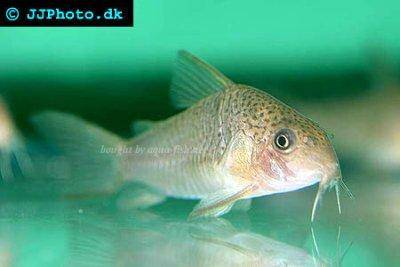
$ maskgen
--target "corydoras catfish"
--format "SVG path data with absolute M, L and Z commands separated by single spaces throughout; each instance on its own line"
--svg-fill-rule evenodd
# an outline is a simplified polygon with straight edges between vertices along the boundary
M 213 67 L 185 51 L 179 51 L 171 88 L 171 98 L 174 105 L 185 110 L 163 121 L 155 122 L 137 122 L 134 127 L 142 132 L 128 141 L 72 115 L 54 112 L 44 112 L 32 118 L 34 125 L 42 135 L 57 146 L 69 162 L 71 178 L 63 181 L 57 181 L 67 194 L 84 194 L 113 193 L 124 183 L 133 181 L 146 186 L 154 194 L 177 198 L 201 200 L 191 213 L 189 218 L 219 216 L 229 211 L 236 201 L 255 197 L 296 190 L 320 182 L 312 213 L 312 219 L 323 192 L 328 188 L 335 186 L 339 201 L 339 186 L 342 179 L 338 160 L 327 134 L 315 123 L 265 92 L 247 85 L 237 84 L 226 77 Z M 163 198 L 150 198 L 158 201 Z

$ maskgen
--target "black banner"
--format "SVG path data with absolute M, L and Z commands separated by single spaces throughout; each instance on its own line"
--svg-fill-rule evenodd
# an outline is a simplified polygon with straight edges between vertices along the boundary
M 88 27 L 95 26 L 110 27 L 133 26 L 133 0 L 82 0 L 78 1 L 74 0 L 2 0 L 0 3 L 0 27 L 15 27 L 19 26 L 46 27 L 69 26 L 78 27 Z

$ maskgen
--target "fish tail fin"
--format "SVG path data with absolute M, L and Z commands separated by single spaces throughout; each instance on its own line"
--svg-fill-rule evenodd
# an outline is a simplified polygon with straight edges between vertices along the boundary
M 45 171 L 44 175 L 49 181 L 47 185 L 56 192 L 68 197 L 110 194 L 116 192 L 122 184 L 123 180 L 122 161 L 122 156 L 118 152 L 125 142 L 122 138 L 95 125 L 81 119 L 73 115 L 56 112 L 47 111 L 37 115 L 32 118 L 32 122 L 35 128 L 42 137 L 51 144 L 58 153 L 57 161 L 58 167 L 54 169 L 54 160 L 53 163 L 53 168 L 40 168 Z M 47 162 L 42 163 L 45 167 Z

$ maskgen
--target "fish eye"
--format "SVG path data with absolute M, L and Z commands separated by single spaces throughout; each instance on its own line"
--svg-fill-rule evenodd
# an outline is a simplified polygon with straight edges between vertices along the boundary
M 276 147 L 277 148 L 282 151 L 287 151 L 292 148 L 295 140 L 295 135 L 293 131 L 289 129 L 281 129 L 275 136 L 274 143 Z

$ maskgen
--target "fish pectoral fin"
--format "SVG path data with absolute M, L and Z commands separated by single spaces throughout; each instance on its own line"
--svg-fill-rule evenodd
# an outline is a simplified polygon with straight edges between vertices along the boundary
M 189 220 L 196 219 L 202 217 L 217 217 L 222 215 L 230 211 L 235 202 L 250 194 L 252 192 L 257 188 L 255 185 L 251 184 L 243 188 L 224 189 L 216 192 L 203 199 L 196 205 L 192 211 L 189 216 Z
M 170 90 L 170 94 L 173 105 L 178 108 L 186 108 L 191 106 L 200 100 L 216 92 L 221 91 L 229 87 L 233 82 L 231 81 L 216 69 L 210 65 L 186 51 L 182 50 L 178 52 L 175 70 L 174 72 Z
M 131 130 L 134 135 L 137 135 L 147 131 L 153 127 L 157 122 L 149 120 L 137 120 L 131 123 Z
M 252 168 L 251 159 L 253 151 L 252 150 L 252 142 L 249 137 L 248 137 L 241 132 L 238 132 L 232 139 L 228 145 L 222 157 L 221 161 L 218 162 L 217 167 L 219 169 L 223 172 L 227 171 L 230 175 L 243 178 L 252 176 Z

